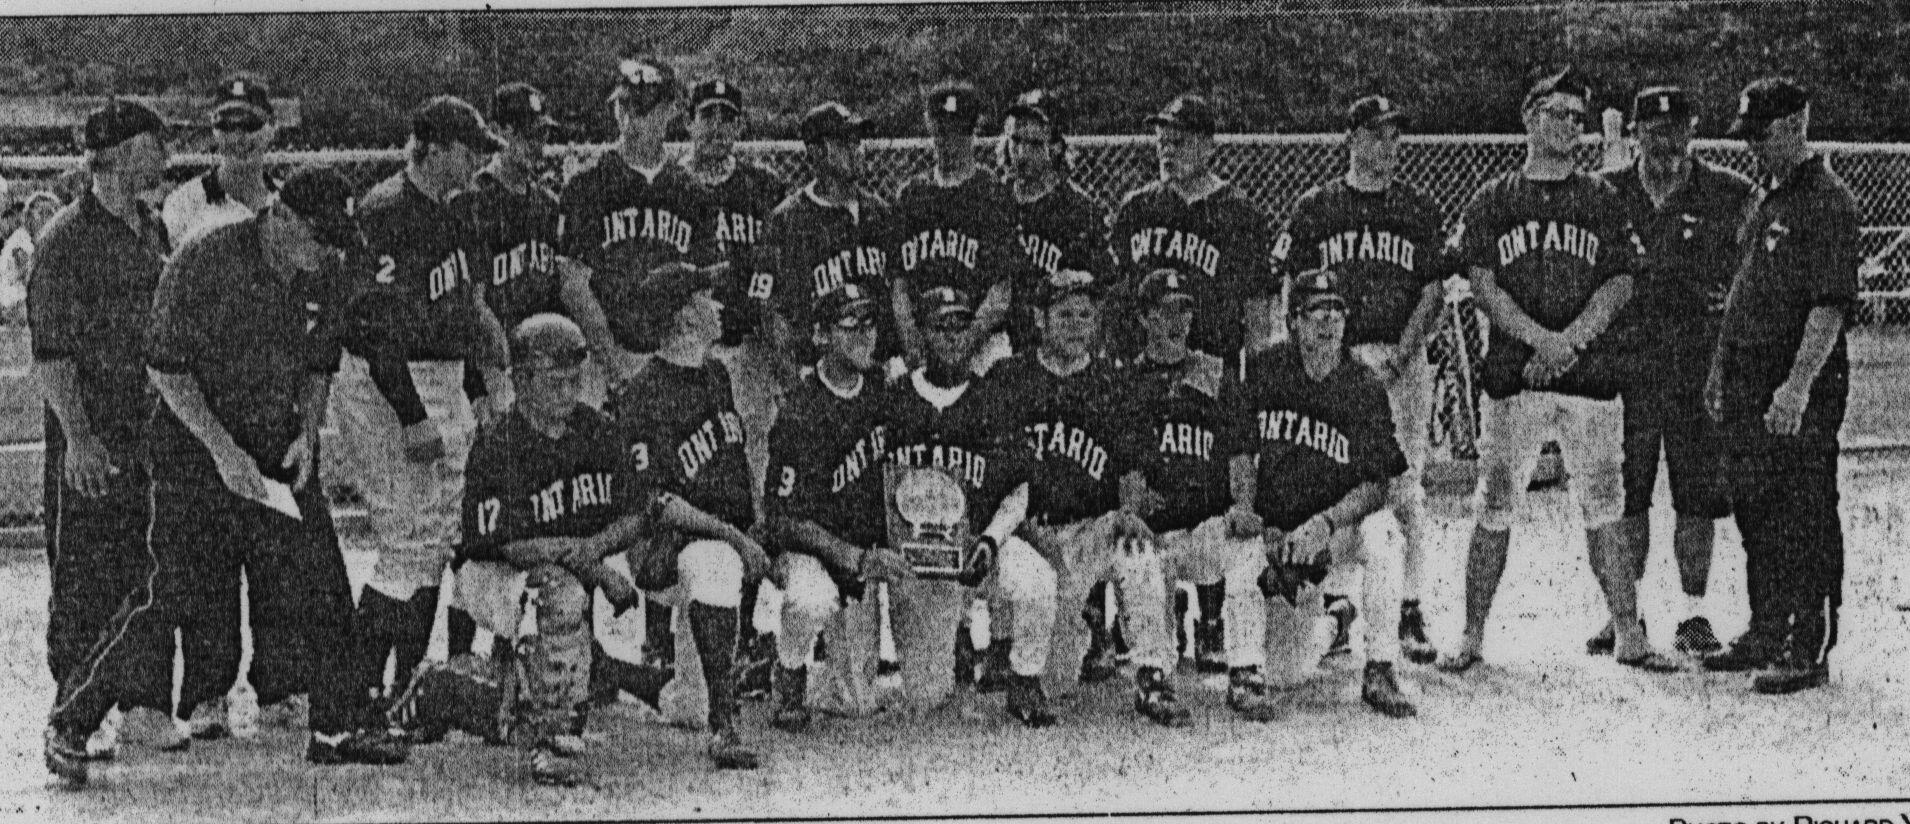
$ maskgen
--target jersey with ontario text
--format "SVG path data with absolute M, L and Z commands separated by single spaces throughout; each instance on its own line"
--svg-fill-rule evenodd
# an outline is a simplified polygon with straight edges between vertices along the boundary
M 1314 187 L 1296 200 L 1285 227 L 1273 243 L 1273 263 L 1287 280 L 1312 269 L 1329 268 L 1336 272 L 1349 310 L 1343 341 L 1350 346 L 1371 343 L 1397 344 L 1427 284 L 1441 279 L 1447 273 L 1441 264 L 1443 239 L 1440 233 L 1442 218 L 1436 203 L 1406 183 L 1398 180 L 1379 192 L 1358 191 L 1342 178 Z
M 697 179 L 711 203 L 712 237 L 719 258 L 731 264 L 730 276 L 724 280 L 724 289 L 715 297 L 723 303 L 724 339 L 726 343 L 735 343 L 761 322 L 767 302 L 771 299 L 775 280 L 770 261 L 758 254 L 766 234 L 767 219 L 784 197 L 787 186 L 777 175 L 757 164 L 738 158 L 729 174 L 712 185 Z
M 1071 181 L 1065 181 L 1033 202 L 1016 200 L 1017 232 L 1022 250 L 1029 262 L 1015 282 L 1013 307 L 1008 329 L 1015 352 L 1030 349 L 1039 341 L 1034 322 L 1038 308 L 1036 303 L 1042 281 L 1062 270 L 1088 271 L 1104 284 L 1112 278 L 1112 260 L 1108 255 L 1106 240 L 1108 211 L 1087 192 Z
M 879 374 L 864 375 L 858 392 L 845 398 L 825 386 L 813 371 L 787 399 L 770 434 L 767 513 L 796 521 L 809 520 L 843 541 L 864 548 L 888 545 L 882 470 L 886 440 L 881 414 L 886 390 Z M 861 590 L 851 570 L 830 570 L 839 587 L 851 586 L 850 598 Z
M 978 535 L 988 526 L 1001 502 L 1018 486 L 1029 481 L 1032 469 L 1023 433 L 1020 403 L 994 375 L 971 378 L 969 382 L 954 390 L 931 385 L 920 369 L 902 377 L 887 393 L 882 416 L 886 431 L 888 461 L 902 467 L 935 466 L 951 472 L 962 486 L 971 530 Z
M 454 208 L 467 210 L 490 255 L 475 274 L 485 279 L 485 299 L 506 331 L 532 315 L 545 312 L 565 313 L 556 261 L 558 215 L 556 196 L 536 181 L 521 190 L 513 190 L 488 169 L 475 176 L 474 186 L 454 199 Z
M 1229 444 L 1233 434 L 1229 411 L 1223 402 L 1231 375 L 1217 356 L 1194 351 L 1176 364 L 1161 363 L 1141 354 L 1127 365 L 1125 382 L 1133 396 L 1138 421 L 1147 427 L 1138 466 L 1150 490 L 1162 497 L 1164 505 L 1145 519 L 1156 533 L 1191 529 L 1205 520 L 1223 514 L 1230 505 L 1229 462 L 1234 451 Z
M 957 186 L 945 186 L 937 182 L 932 171 L 918 175 L 905 182 L 895 204 L 891 278 L 905 281 L 914 295 L 936 287 L 950 287 L 966 292 L 972 305 L 979 305 L 991 286 L 1005 278 L 1018 278 L 1017 272 L 1026 265 L 1015 231 L 1015 204 L 1012 196 L 1000 181 L 978 170 Z
M 737 528 L 746 529 L 755 521 L 751 476 L 745 451 L 745 433 L 734 402 L 727 370 L 713 359 L 694 369 L 653 358 L 630 380 L 614 392 L 608 405 L 616 422 L 623 450 L 628 453 L 634 481 L 641 492 L 672 492 L 693 505 Z
M 1149 273 L 1159 268 L 1171 268 L 1183 275 L 1195 300 L 1195 319 L 1188 345 L 1231 361 L 1242 348 L 1245 336 L 1243 302 L 1276 294 L 1279 286 L 1268 270 L 1267 224 L 1263 215 L 1237 186 L 1229 183 L 1191 203 L 1160 180 L 1128 194 L 1114 217 L 1108 241 L 1120 268 L 1120 283 L 1131 293 Z M 1140 349 L 1139 323 L 1129 318 L 1115 327 L 1117 351 L 1129 356 Z
M 629 166 L 617 150 L 604 151 L 593 165 L 575 175 L 564 188 L 560 198 L 559 251 L 588 265 L 592 270 L 592 289 L 605 314 L 611 334 L 621 346 L 638 352 L 645 348 L 637 322 L 640 311 L 633 303 L 633 293 L 655 267 L 679 261 L 705 266 L 720 260 L 712 229 L 715 220 L 709 196 L 678 163 L 665 162 L 652 178 Z
M 1029 519 L 1057 526 L 1103 515 L 1120 507 L 1119 478 L 1135 468 L 1138 443 L 1143 436 L 1129 393 L 1112 361 L 1096 356 L 1079 372 L 1059 377 L 1042 364 L 1034 351 L 1016 355 L 995 366 L 991 373 L 1019 403 L 1023 416 L 1025 437 L 1035 469 L 1030 492 Z
M 643 510 L 629 480 L 629 455 L 618 446 L 616 432 L 606 417 L 585 405 L 576 406 L 566 421 L 565 433 L 555 439 L 531 426 L 520 410 L 513 410 L 497 425 L 480 430 L 466 467 L 459 560 L 503 561 L 502 547 L 512 542 L 544 537 L 586 537 L 599 533 L 624 514 Z

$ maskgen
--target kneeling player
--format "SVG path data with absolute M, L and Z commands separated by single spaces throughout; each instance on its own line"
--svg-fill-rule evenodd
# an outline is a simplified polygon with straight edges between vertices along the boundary
M 1359 525 L 1384 504 L 1387 483 L 1407 468 L 1397 443 L 1385 387 L 1347 354 L 1343 344 L 1347 307 L 1333 274 L 1320 269 L 1297 276 L 1290 292 L 1289 324 L 1295 337 L 1249 358 L 1230 404 L 1236 428 L 1231 473 L 1234 502 L 1233 523 L 1250 527 L 1256 518 L 1264 523 L 1269 566 L 1257 574 L 1262 593 L 1294 603 L 1303 582 L 1320 583 L 1329 564 L 1363 564 L 1367 629 L 1363 700 L 1380 713 L 1398 718 L 1417 713 L 1399 690 L 1392 669 L 1397 647 L 1395 620 L 1400 557 L 1386 541 L 1362 548 Z
M 777 653 L 775 727 L 797 733 L 809 727 L 811 703 L 842 714 L 865 715 L 877 710 L 874 687 L 879 651 L 879 603 L 865 589 L 866 581 L 914 582 L 913 571 L 899 553 L 887 547 L 882 474 L 884 431 L 880 415 L 886 389 L 876 368 L 877 305 L 866 286 L 849 282 L 816 300 L 814 339 L 822 358 L 789 397 L 770 435 L 767 508 L 779 568 L 785 584 Z M 825 627 L 829 627 L 827 663 L 821 695 L 809 700 L 809 659 Z

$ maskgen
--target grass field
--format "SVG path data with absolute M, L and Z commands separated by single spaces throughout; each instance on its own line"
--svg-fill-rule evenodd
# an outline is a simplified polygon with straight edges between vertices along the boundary
M 1697 673 L 1651 677 L 1581 653 L 1582 639 L 1599 624 L 1602 604 L 1585 563 L 1582 534 L 1562 492 L 1534 495 L 1514 547 L 1482 667 L 1461 678 L 1407 665 L 1404 680 L 1422 707 L 1418 719 L 1394 722 L 1370 713 L 1357 701 L 1357 668 L 1331 670 L 1292 692 L 1293 718 L 1270 726 L 1235 722 L 1224 706 L 1221 680 L 1182 675 L 1182 696 L 1196 714 L 1193 728 L 1169 731 L 1150 727 L 1127 710 L 1125 689 L 1105 684 L 1061 704 L 1062 726 L 1041 732 L 1022 730 L 999 713 L 997 698 L 972 699 L 920 719 L 824 720 L 810 736 L 792 737 L 766 728 L 767 706 L 751 703 L 745 715 L 768 759 L 757 773 L 715 773 L 707 767 L 697 735 L 646 722 L 625 707 L 604 719 L 590 760 L 598 786 L 568 791 L 530 787 L 513 752 L 466 741 L 419 748 L 406 767 L 313 768 L 300 760 L 300 740 L 288 734 L 199 746 L 176 757 L 129 749 L 81 795 L 47 789 L 39 760 L 39 732 L 52 687 L 44 666 L 45 567 L 30 557 L 0 566 L 0 643 L 7 649 L 0 719 L 0 817 L 37 821 L 497 819 L 916 815 L 1352 808 L 1884 797 L 1910 795 L 1910 754 L 1901 745 L 1910 723 L 1910 617 L 1891 606 L 1910 592 L 1909 457 L 1897 452 L 1847 457 L 1843 483 L 1849 558 L 1844 640 L 1835 654 L 1832 686 L 1783 699 L 1752 695 L 1741 677 Z M 1459 499 L 1435 498 L 1437 537 L 1428 602 L 1436 642 L 1457 633 L 1465 514 Z M 1719 632 L 1735 634 L 1744 627 L 1743 559 L 1733 527 L 1722 526 L 1710 601 Z M 1666 615 L 1676 581 L 1661 523 L 1644 594 L 1647 614 Z M 1670 621 L 1657 621 L 1654 640 L 1669 648 Z

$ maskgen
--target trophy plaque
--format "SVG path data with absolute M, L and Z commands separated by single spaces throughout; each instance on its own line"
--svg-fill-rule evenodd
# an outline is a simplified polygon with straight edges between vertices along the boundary
M 974 537 L 967 516 L 966 495 L 958 479 L 949 471 L 933 467 L 912 467 L 887 464 L 884 468 L 884 487 L 888 532 L 892 546 L 901 553 L 920 577 L 927 579 L 954 580 L 963 571 Z

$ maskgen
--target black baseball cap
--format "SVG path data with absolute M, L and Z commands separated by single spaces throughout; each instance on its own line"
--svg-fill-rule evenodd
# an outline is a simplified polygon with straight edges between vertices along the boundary
M 1143 121 L 1147 126 L 1170 126 L 1201 135 L 1212 136 L 1217 132 L 1217 118 L 1213 107 L 1203 96 L 1195 94 L 1183 94 L 1173 100 L 1159 112 Z
M 568 368 L 582 364 L 588 359 L 589 349 L 581 328 L 570 319 L 555 313 L 539 313 L 526 318 L 511 331 L 509 342 L 511 361 L 513 368 L 544 369 Z
M 103 107 L 89 114 L 84 124 L 82 142 L 87 151 L 98 151 L 112 148 L 145 133 L 163 134 L 167 124 L 154 111 L 138 103 L 116 98 L 108 101 Z
M 1022 120 L 1032 120 L 1040 122 L 1059 132 L 1063 127 L 1062 118 L 1057 101 L 1052 93 L 1044 89 L 1033 89 L 1020 94 L 1006 110 L 1006 115 Z
M 1811 97 L 1808 90 L 1791 79 L 1774 77 L 1757 80 L 1747 86 L 1740 94 L 1737 115 L 1726 134 L 1728 137 L 1749 139 L 1763 137 L 1772 121 L 1795 114 L 1808 106 Z
M 728 267 L 727 262 L 705 267 L 698 267 L 687 262 L 675 261 L 653 268 L 634 291 L 633 302 L 653 309 L 664 314 L 672 314 L 679 309 L 696 293 L 720 288 Z
M 537 127 L 552 128 L 561 125 L 549 115 L 546 107 L 547 101 L 543 93 L 532 85 L 522 82 L 512 82 L 498 87 L 492 96 L 491 119 L 494 124 L 520 130 Z
M 458 143 L 483 153 L 495 153 L 503 147 L 504 142 L 487 127 L 483 118 L 475 107 L 458 97 L 445 95 L 430 99 L 413 113 L 412 134 L 422 143 Z
M 847 328 L 857 328 L 868 323 L 873 317 L 876 310 L 876 300 L 867 288 L 857 283 L 847 283 L 816 298 L 813 303 L 813 317 L 818 325 L 831 325 Z
M 868 123 L 839 102 L 828 101 L 811 108 L 805 115 L 799 127 L 800 139 L 805 143 L 819 143 L 831 139 L 860 139 L 865 136 Z
M 1348 307 L 1340 289 L 1338 277 L 1329 269 L 1315 269 L 1295 275 L 1289 291 L 1289 314 L 1298 315 L 1324 305 L 1336 305 L 1343 310 Z
M 923 97 L 923 108 L 926 115 L 939 122 L 972 127 L 980 118 L 980 98 L 975 86 L 965 81 L 944 81 L 931 88 Z
M 974 318 L 974 310 L 966 292 L 952 287 L 943 286 L 929 288 L 918 295 L 915 310 L 926 326 L 942 326 L 957 323 L 964 326 Z
M 659 104 L 675 100 L 679 93 L 675 72 L 669 65 L 658 60 L 632 57 L 619 60 L 617 72 L 617 83 L 608 99 L 612 101 L 626 100 L 633 109 L 642 112 L 648 112 Z
M 1349 106 L 1346 117 L 1347 131 L 1351 132 L 1363 128 L 1376 128 L 1388 122 L 1401 122 L 1402 128 L 1405 124 L 1406 112 L 1385 96 L 1377 95 L 1370 95 L 1357 100 Z
M 1694 114 L 1688 97 L 1682 88 L 1675 86 L 1653 86 L 1640 91 L 1634 96 L 1631 117 L 1633 123 L 1662 119 L 1686 121 Z
M 215 127 L 230 126 L 254 129 L 275 117 L 270 97 L 270 88 L 257 78 L 247 74 L 235 74 L 224 79 L 213 89 L 211 117 Z
M 1151 307 L 1171 302 L 1187 304 L 1191 306 L 1194 302 L 1194 297 L 1189 289 L 1186 277 L 1176 269 L 1165 267 L 1153 270 L 1144 278 L 1139 287 L 1139 298 L 1143 307 Z
M 1049 307 L 1072 295 L 1083 294 L 1095 299 L 1102 297 L 1105 292 L 1104 286 L 1092 273 L 1081 270 L 1071 270 L 1063 269 L 1054 273 L 1042 281 L 1037 297 L 1038 304 L 1043 308 Z
M 734 113 L 741 114 L 743 109 L 741 89 L 726 79 L 717 78 L 703 81 L 693 88 L 690 99 L 691 112 L 700 111 L 706 106 L 725 106 Z
M 1528 89 L 1521 106 L 1521 110 L 1528 109 L 1538 101 L 1555 94 L 1564 94 L 1579 97 L 1585 102 L 1588 108 L 1592 101 L 1592 88 L 1587 77 L 1574 68 L 1568 67 L 1558 72 L 1540 79 Z
M 314 166 L 297 169 L 279 186 L 278 201 L 292 212 L 311 224 L 315 235 L 321 243 L 339 249 L 350 249 L 360 245 L 359 229 L 353 216 L 353 193 L 350 184 L 338 173 L 329 167 Z

